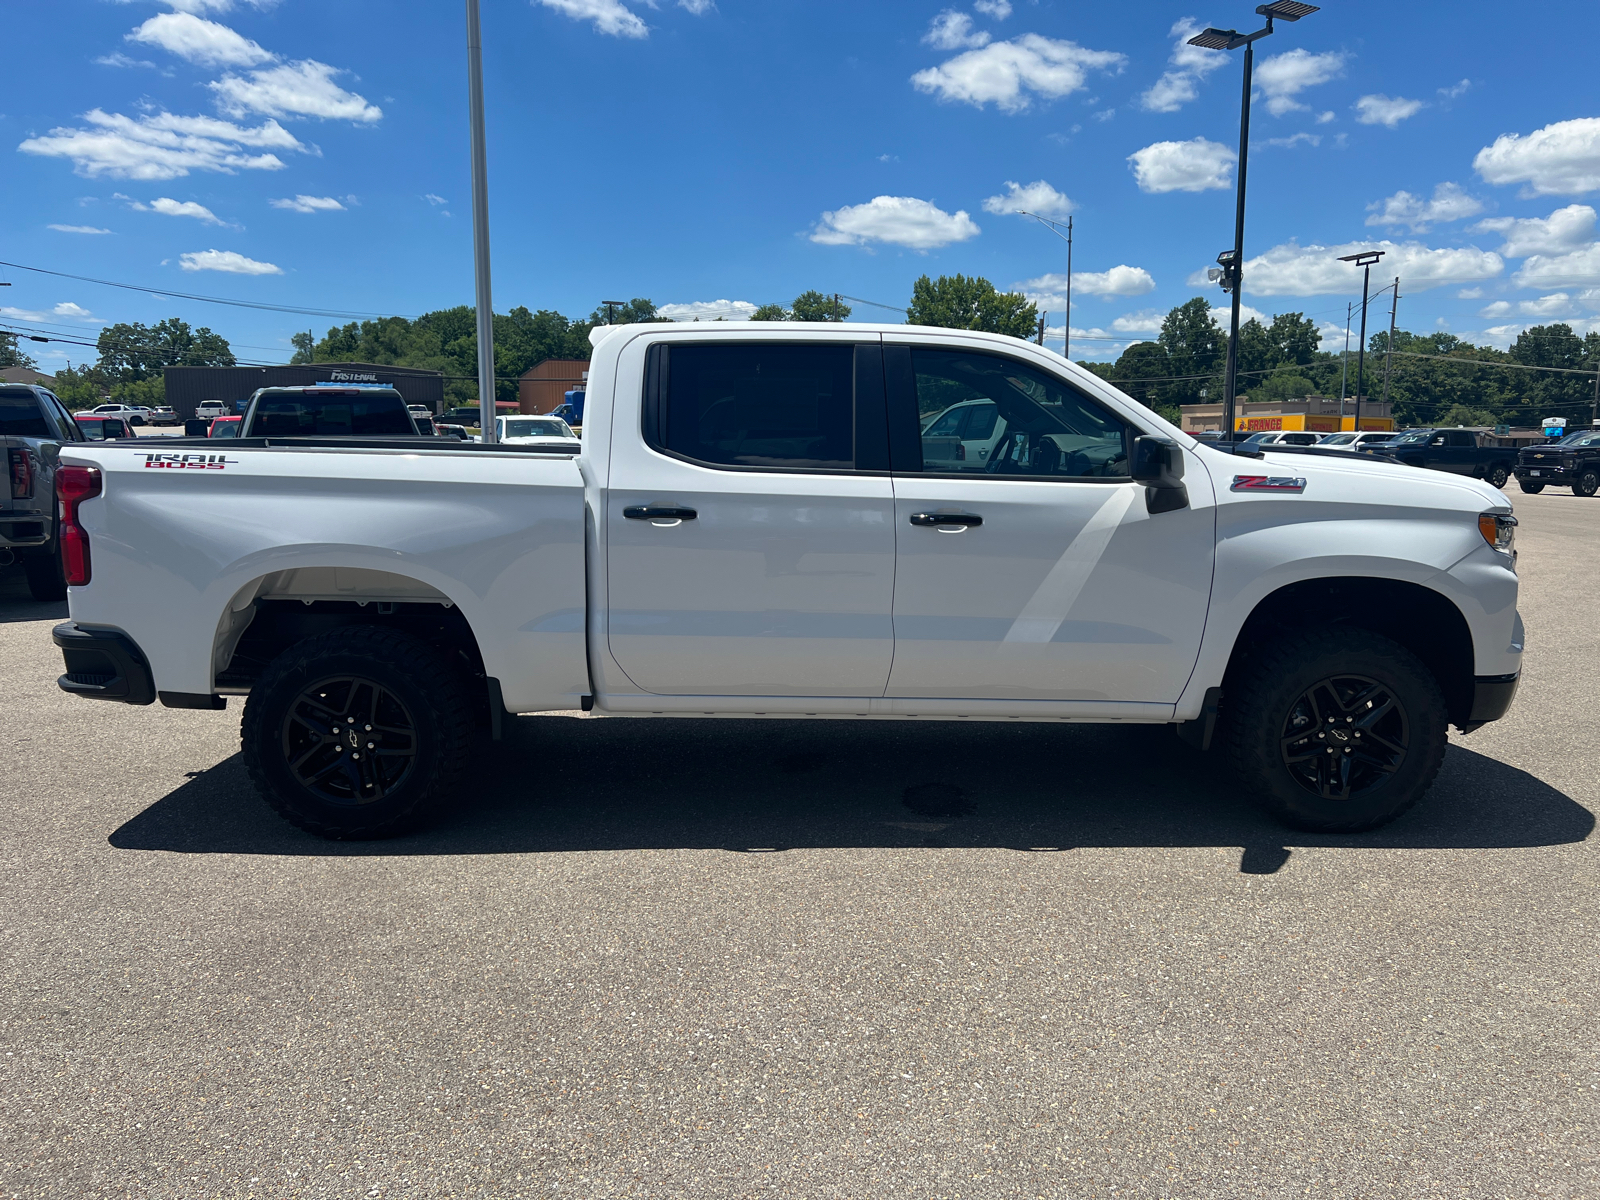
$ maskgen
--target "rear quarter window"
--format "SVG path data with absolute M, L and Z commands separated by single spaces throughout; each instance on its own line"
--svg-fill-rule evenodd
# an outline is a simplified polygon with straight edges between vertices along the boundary
M 0 393 L 0 435 L 35 437 L 59 437 L 59 433 L 46 419 L 34 394 L 30 392 Z

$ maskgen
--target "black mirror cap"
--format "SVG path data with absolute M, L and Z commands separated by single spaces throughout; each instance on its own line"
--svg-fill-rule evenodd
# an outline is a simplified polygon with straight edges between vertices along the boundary
M 1134 481 L 1158 487 L 1179 487 L 1184 471 L 1184 461 L 1181 449 L 1171 438 L 1151 435 L 1142 435 L 1134 439 L 1131 466 L 1131 476 Z

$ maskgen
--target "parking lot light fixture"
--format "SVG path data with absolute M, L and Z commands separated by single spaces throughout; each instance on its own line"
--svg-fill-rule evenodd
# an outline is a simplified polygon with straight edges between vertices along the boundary
M 1066 313 L 1064 323 L 1064 334 L 1063 357 L 1070 360 L 1070 334 L 1073 228 L 1073 218 L 1069 215 L 1065 224 L 1066 233 L 1062 235 L 1060 222 L 1026 210 L 1016 210 L 1019 215 L 1027 215 L 1039 222 L 1067 242 L 1067 266 L 1065 296 Z M 1039 343 L 1043 344 L 1042 334 Z
M 1360 339 L 1358 343 L 1358 377 L 1355 402 L 1354 430 L 1359 433 L 1364 374 L 1364 357 L 1366 345 L 1365 331 L 1368 302 L 1368 289 L 1371 265 L 1379 261 L 1385 252 L 1381 251 L 1369 251 L 1340 257 L 1338 261 L 1347 262 L 1363 268 L 1363 298 L 1361 306 Z
M 1217 258 L 1223 269 L 1215 280 L 1231 293 L 1232 300 L 1223 407 L 1227 439 L 1235 438 L 1235 405 L 1244 249 L 1243 244 L 1246 195 L 1249 126 L 1253 65 L 1253 46 L 1256 41 L 1272 33 L 1274 20 L 1294 22 L 1318 10 L 1318 6 L 1301 3 L 1297 0 L 1273 0 L 1257 7 L 1254 12 L 1266 18 L 1266 27 L 1252 33 L 1209 27 L 1190 39 L 1187 44 L 1202 48 L 1226 51 L 1244 47 L 1244 55 L 1239 148 L 1237 169 L 1235 242 L 1229 261 Z

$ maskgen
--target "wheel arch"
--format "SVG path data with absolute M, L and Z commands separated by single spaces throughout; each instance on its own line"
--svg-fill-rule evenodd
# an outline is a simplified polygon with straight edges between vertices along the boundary
M 1333 628 L 1361 629 L 1390 638 L 1415 654 L 1439 683 L 1453 724 L 1463 724 L 1468 719 L 1473 703 L 1475 654 L 1471 630 L 1466 618 L 1449 596 L 1416 582 L 1385 578 L 1346 576 L 1303 580 L 1284 585 L 1258 601 L 1236 636 L 1223 679 L 1223 695 L 1257 646 L 1314 622 Z

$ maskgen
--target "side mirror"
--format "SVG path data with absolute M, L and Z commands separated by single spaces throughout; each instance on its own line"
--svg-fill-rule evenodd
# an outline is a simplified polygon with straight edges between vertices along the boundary
M 1182 481 L 1184 470 L 1183 451 L 1172 439 L 1145 434 L 1134 440 L 1130 466 L 1131 477 L 1136 482 L 1146 484 L 1147 511 L 1153 515 L 1188 507 L 1187 491 Z

